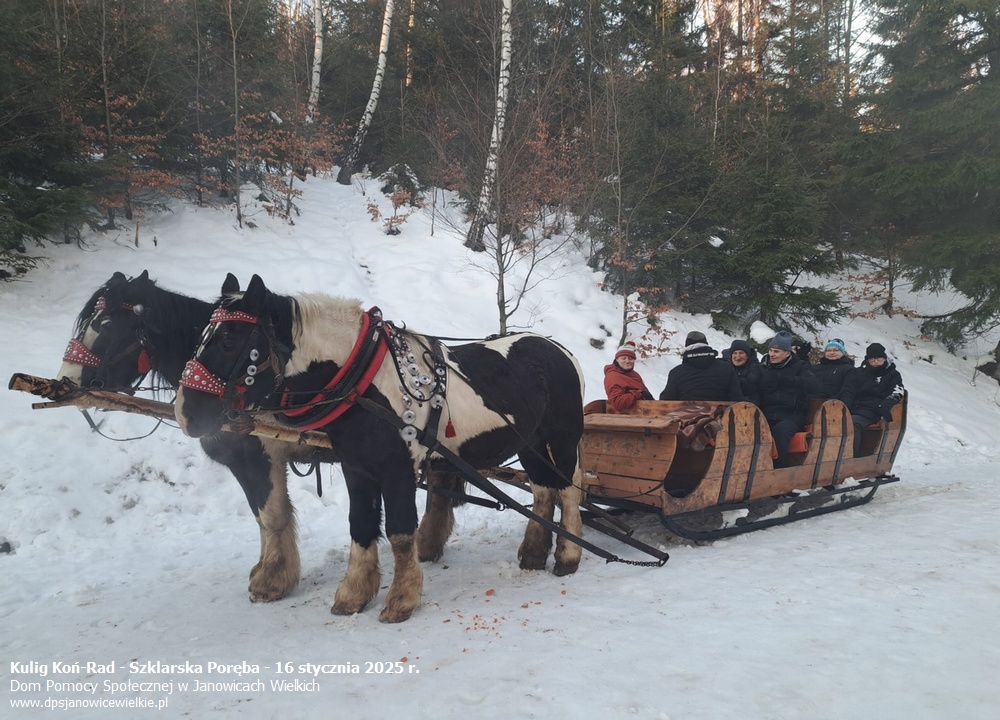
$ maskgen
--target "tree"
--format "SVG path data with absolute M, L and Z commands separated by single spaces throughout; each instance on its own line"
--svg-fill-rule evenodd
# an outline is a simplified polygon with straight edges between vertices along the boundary
M 349 185 L 365 139 L 372 121 L 382 88 L 385 73 L 394 5 L 394 0 L 386 0 L 385 10 L 383 18 L 381 36 L 376 66 L 376 70 L 368 102 L 357 129 L 349 150 L 341 163 L 341 167 L 336 181 L 342 184 Z
M 322 0 L 313 0 L 313 24 L 314 50 L 313 54 L 309 97 L 308 104 L 307 122 L 314 123 L 318 109 L 323 53 L 324 25 L 323 21 Z
M 475 213 L 466 237 L 465 246 L 477 252 L 485 250 L 483 236 L 491 208 L 494 202 L 493 192 L 496 181 L 499 151 L 503 138 L 509 92 L 512 48 L 511 0 L 503 0 L 500 21 L 500 30 L 499 71 L 497 77 L 497 89 L 493 124 L 481 187 Z
M 860 190 L 871 198 L 871 232 L 893 237 L 913 273 L 916 288 L 940 289 L 951 287 L 965 295 L 965 306 L 943 317 L 929 318 L 925 327 L 955 348 L 969 336 L 982 334 L 1000 325 L 1000 150 L 996 137 L 996 119 L 1000 114 L 1000 10 L 995 3 L 967 3 L 954 0 L 876 0 L 877 34 L 884 39 L 875 49 L 873 73 L 868 84 L 869 124 L 858 143 L 856 159 Z

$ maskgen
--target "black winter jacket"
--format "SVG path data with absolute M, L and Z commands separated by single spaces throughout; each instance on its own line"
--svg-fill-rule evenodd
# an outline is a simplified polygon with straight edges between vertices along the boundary
M 717 358 L 717 351 L 706 344 L 687 346 L 683 354 L 682 363 L 670 371 L 666 385 L 659 396 L 659 400 L 693 400 L 738 401 L 744 398 L 737 373 L 731 364 Z
M 808 407 L 808 399 L 818 396 L 819 389 L 817 380 L 812 373 L 810 364 L 803 361 L 792 355 L 784 362 L 778 365 L 771 365 L 767 356 L 760 364 L 760 371 L 757 383 L 758 403 L 768 421 L 772 423 L 789 418 L 796 418 L 803 423 Z
M 745 400 L 756 404 L 759 400 L 758 395 L 758 385 L 760 377 L 761 365 L 755 353 L 748 355 L 748 360 L 744 365 L 739 367 L 733 366 L 740 383 L 741 389 Z
M 820 359 L 818 363 L 812 366 L 812 371 L 819 384 L 819 396 L 823 398 L 839 398 L 846 379 L 855 368 L 854 361 L 846 355 L 839 359 L 831 361 L 824 357 Z
M 888 362 L 881 367 L 868 366 L 867 361 L 850 373 L 844 385 L 840 398 L 854 415 L 861 416 L 873 421 L 881 416 L 885 417 L 894 405 L 899 402 L 903 394 L 903 387 L 901 375 L 893 362 Z

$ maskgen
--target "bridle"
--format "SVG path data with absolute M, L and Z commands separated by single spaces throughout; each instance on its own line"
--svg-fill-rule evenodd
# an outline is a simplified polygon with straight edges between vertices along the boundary
M 140 326 L 137 332 L 135 341 L 112 357 L 105 359 L 95 354 L 83 341 L 87 328 L 92 326 L 102 312 L 108 309 L 105 296 L 100 296 L 96 299 L 94 310 L 87 322 L 83 323 L 77 335 L 70 340 L 62 358 L 64 362 L 97 369 L 106 364 L 112 365 L 139 349 L 136 369 L 139 377 L 132 386 L 133 390 L 151 370 L 151 362 L 148 341 L 142 323 L 142 306 L 123 303 L 119 304 L 120 308 L 134 313 L 140 320 Z
M 287 351 L 275 352 L 278 344 L 271 321 L 261 322 L 259 317 L 240 311 L 233 311 L 219 307 L 212 315 L 200 348 L 186 365 L 179 384 L 183 387 L 219 397 L 223 404 L 224 412 L 243 411 L 246 407 L 246 394 L 249 387 L 254 386 L 258 373 L 270 368 L 275 372 L 274 393 L 281 392 L 278 407 L 258 408 L 258 412 L 277 412 L 281 423 L 300 430 L 312 430 L 327 425 L 351 408 L 372 383 L 389 349 L 389 338 L 394 337 L 390 325 L 384 321 L 378 307 L 363 314 L 357 339 L 347 359 L 321 389 L 297 391 L 284 384 L 284 371 Z M 214 333 L 213 327 L 223 322 L 243 322 L 254 326 L 227 381 L 206 368 L 197 358 Z M 261 354 L 255 345 L 261 333 L 268 344 L 268 357 L 260 364 Z M 297 395 L 308 396 L 307 400 L 297 401 L 292 398 Z
M 258 317 L 241 311 L 234 311 L 219 306 L 213 312 L 206 327 L 203 339 L 194 357 L 186 363 L 179 382 L 179 386 L 219 397 L 225 410 L 243 410 L 246 406 L 246 392 L 256 381 L 257 374 L 270 368 L 275 374 L 275 390 L 279 389 L 284 377 L 285 359 L 280 358 L 274 348 L 278 345 L 271 322 L 261 323 Z M 254 325 L 228 378 L 225 382 L 207 368 L 197 359 L 220 324 L 227 322 L 239 322 Z M 256 347 L 257 338 L 262 333 L 268 345 L 268 357 L 260 364 L 261 353 Z

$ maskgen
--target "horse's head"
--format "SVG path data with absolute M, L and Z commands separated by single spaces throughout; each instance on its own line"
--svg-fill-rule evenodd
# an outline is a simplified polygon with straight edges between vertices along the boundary
M 149 350 L 147 341 L 148 315 L 143 301 L 155 283 L 149 279 L 147 270 L 131 281 L 118 271 L 91 297 L 78 317 L 75 336 L 68 345 L 59 374 L 84 387 L 93 387 L 117 390 L 128 389 L 150 370 Z
M 234 418 L 239 411 L 260 407 L 281 381 L 288 350 L 274 334 L 270 300 L 274 297 L 267 289 L 259 276 L 254 275 L 245 291 L 240 294 L 239 281 L 230 273 L 222 287 L 222 300 L 212 315 L 193 358 L 187 364 L 181 379 L 175 406 L 175 415 L 184 432 L 193 437 L 217 434 L 227 416 Z

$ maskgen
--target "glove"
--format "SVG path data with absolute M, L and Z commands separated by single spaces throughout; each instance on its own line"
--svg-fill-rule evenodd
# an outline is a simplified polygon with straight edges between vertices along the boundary
M 881 417 L 888 423 L 892 421 L 892 412 L 891 414 L 892 407 L 896 404 L 893 402 L 883 402 L 877 407 Z

